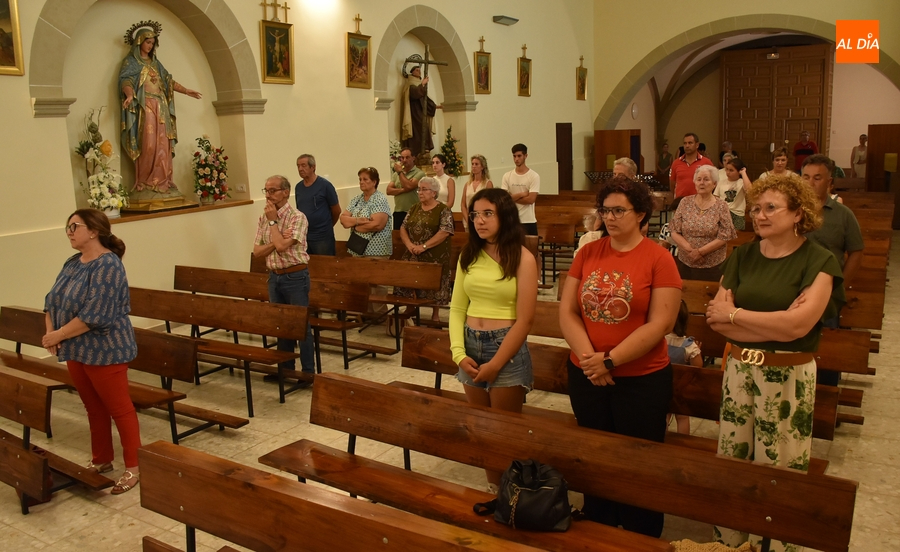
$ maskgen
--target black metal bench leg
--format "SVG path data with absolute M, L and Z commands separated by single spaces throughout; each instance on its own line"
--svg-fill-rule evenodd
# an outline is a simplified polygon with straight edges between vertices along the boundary
M 405 470 L 410 471 L 411 471 L 411 462 L 410 451 L 409 449 L 405 449 L 403 450 L 404 460 L 404 466 Z
M 254 417 L 253 409 L 252 390 L 252 386 L 249 367 L 250 364 L 249 361 L 245 361 L 244 369 L 245 381 L 245 386 L 247 397 L 248 417 Z
M 322 365 L 321 356 L 320 341 L 321 331 L 318 329 L 314 329 L 314 348 L 315 354 L 316 368 L 317 374 L 322 374 Z
M 195 528 L 190 526 L 186 525 L 186 552 L 196 552 L 196 535 Z
M 761 542 L 760 547 L 760 552 L 770 552 L 771 543 L 771 539 L 768 537 L 764 537 Z
M 346 330 L 341 331 L 342 343 L 342 347 L 344 366 L 344 370 L 349 370 L 349 352 L 347 342 L 347 335 Z
M 175 415 L 174 404 L 173 402 L 168 402 L 168 413 L 171 431 L 173 444 L 179 445 L 179 436 L 177 430 Z

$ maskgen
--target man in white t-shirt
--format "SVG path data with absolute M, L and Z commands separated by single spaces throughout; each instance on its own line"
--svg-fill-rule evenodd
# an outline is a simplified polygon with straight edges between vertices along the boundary
M 516 204 L 519 212 L 519 217 L 527 235 L 538 235 L 534 205 L 540 190 L 540 177 L 535 171 L 527 167 L 525 163 L 527 156 L 527 147 L 520 143 L 512 146 L 512 151 L 515 168 L 504 175 L 501 182 L 501 188 L 507 190 Z

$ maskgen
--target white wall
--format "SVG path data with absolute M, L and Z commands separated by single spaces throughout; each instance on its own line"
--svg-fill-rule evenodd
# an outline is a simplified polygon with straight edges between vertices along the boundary
M 858 145 L 858 135 L 866 133 L 869 124 L 900 124 L 900 90 L 881 73 L 868 65 L 846 64 L 834 64 L 834 77 L 831 148 L 828 154 L 842 167 L 850 167 L 850 153 L 853 147 Z
M 265 178 L 276 173 L 297 181 L 295 158 L 305 152 L 316 155 L 319 175 L 327 176 L 337 187 L 342 206 L 358 193 L 357 169 L 371 165 L 388 175 L 389 111 L 375 111 L 374 91 L 345 88 L 344 41 L 357 12 L 363 17 L 361 32 L 372 36 L 373 70 L 381 38 L 397 15 L 413 4 L 397 0 L 384 0 L 376 5 L 362 1 L 290 0 L 289 21 L 294 24 L 294 56 L 297 79 L 295 85 L 262 84 L 265 114 L 217 116 L 210 102 L 217 100 L 216 86 L 197 41 L 179 20 L 151 0 L 98 0 L 80 20 L 65 55 L 63 96 L 78 98 L 67 118 L 36 119 L 32 116 L 28 77 L 0 77 L 0 125 L 9 137 L 0 153 L 0 304 L 40 306 L 64 259 L 71 254 L 62 231 L 67 216 L 84 201 L 76 187 L 81 168 L 72 152 L 87 109 L 107 105 L 100 131 L 118 147 L 116 78 L 127 49 L 121 40 L 126 29 L 137 20 L 156 19 L 163 23 L 159 57 L 178 82 L 204 93 L 202 102 L 179 95 L 177 101 L 179 139 L 175 170 L 179 188 L 191 192 L 189 161 L 196 137 L 206 133 L 216 141 L 246 149 L 247 190 L 255 205 L 114 224 L 113 231 L 124 239 L 129 249 L 124 259 L 132 284 L 166 289 L 171 287 L 173 266 L 177 263 L 246 270 Z M 542 175 L 542 193 L 556 192 L 555 122 L 573 122 L 576 167 L 586 164 L 581 145 L 592 135 L 591 101 L 575 101 L 574 69 L 581 54 L 589 67 L 593 44 L 593 1 L 573 0 L 558 4 L 504 0 L 490 3 L 453 3 L 427 1 L 451 22 L 469 62 L 482 34 L 486 50 L 493 52 L 493 94 L 474 97 L 479 103 L 475 112 L 454 113 L 454 131 L 465 134 L 464 152 L 487 155 L 496 182 L 512 165 L 510 147 L 518 141 L 529 145 L 529 165 Z M 235 15 L 259 65 L 259 2 L 225 0 Z M 32 38 L 44 1 L 19 1 L 25 68 L 29 72 Z M 532 98 L 515 96 L 515 62 L 525 42 L 534 65 Z M 509 28 L 490 21 L 497 12 L 521 19 Z M 442 128 L 435 144 L 443 143 Z M 589 90 L 596 76 L 590 74 Z
M 641 129 L 641 152 L 644 162 L 643 172 L 651 172 L 656 170 L 655 144 L 656 130 L 655 109 L 649 84 L 642 88 L 632 99 L 628 107 L 616 126 L 616 130 L 633 129 Z M 634 118 L 631 106 L 637 106 L 637 114 Z

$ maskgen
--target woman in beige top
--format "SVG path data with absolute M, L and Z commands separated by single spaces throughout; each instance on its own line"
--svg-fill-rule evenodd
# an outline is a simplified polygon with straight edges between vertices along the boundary
M 469 179 L 463 187 L 461 198 L 461 206 L 462 218 L 464 226 L 468 229 L 469 213 L 468 200 L 473 197 L 475 193 L 483 189 L 493 188 L 493 184 L 490 180 L 488 165 L 485 157 L 480 154 L 476 154 L 471 157 L 470 161 L 471 167 Z

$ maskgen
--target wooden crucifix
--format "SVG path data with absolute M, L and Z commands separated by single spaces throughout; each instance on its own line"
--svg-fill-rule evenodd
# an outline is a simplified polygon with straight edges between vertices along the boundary
M 484 48 L 483 48 L 485 40 L 483 36 L 482 35 L 478 41 L 480 43 L 480 47 L 479 52 L 484 52 Z
M 527 49 L 527 45 L 525 44 L 523 44 L 522 49 L 522 58 L 527 59 L 526 51 Z
M 360 24 L 362 20 L 360 16 L 360 14 L 356 14 L 356 16 L 353 20 L 356 24 L 356 34 L 360 34 Z
M 284 9 L 284 23 L 288 23 L 288 10 L 291 9 L 286 0 L 282 6 L 283 11 Z M 277 2 L 276 1 L 276 6 L 277 6 Z M 277 7 L 276 8 L 276 13 L 277 11 Z
M 274 7 L 275 11 L 275 17 L 274 21 L 278 21 L 277 13 L 278 9 L 278 5 L 277 1 L 273 0 L 273 1 L 270 5 L 267 0 L 263 0 L 260 4 L 263 8 L 263 20 L 269 20 L 268 15 L 269 11 L 269 7 Z
M 427 102 L 428 98 L 427 91 L 427 85 L 424 81 L 428 77 L 429 65 L 438 65 L 447 66 L 449 62 L 437 61 L 430 58 L 430 46 L 426 43 L 424 59 L 420 57 L 416 54 L 407 58 L 406 62 L 424 66 L 423 77 L 423 81 L 424 93 L 420 99 L 422 110 L 422 127 L 420 137 L 419 155 L 425 154 L 426 133 L 431 131 L 428 124 Z

